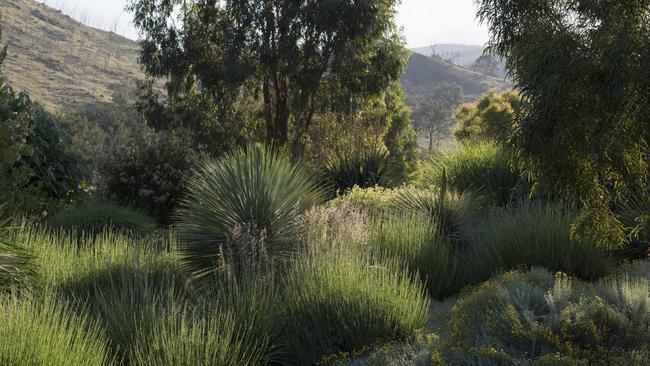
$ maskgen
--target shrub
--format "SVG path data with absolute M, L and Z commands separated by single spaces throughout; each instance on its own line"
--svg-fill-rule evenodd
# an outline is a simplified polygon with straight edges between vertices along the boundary
M 285 255 L 296 247 L 297 216 L 321 201 L 324 195 L 314 179 L 302 167 L 295 165 L 285 156 L 256 145 L 246 151 L 239 151 L 218 161 L 208 161 L 202 164 L 188 181 L 189 196 L 179 214 L 179 234 L 185 240 L 181 250 L 189 271 L 199 277 L 225 263 L 229 265 L 245 261 L 257 261 L 272 256 Z
M 368 240 L 368 230 L 369 218 L 367 214 L 364 210 L 360 209 L 350 201 L 346 200 L 341 202 L 332 201 L 320 206 L 315 207 L 299 217 L 297 221 L 300 228 L 300 242 L 306 247 L 306 251 L 314 251 L 335 249 L 342 245 L 346 248 L 358 248 L 363 251 L 367 248 Z
M 488 196 L 497 203 L 502 204 L 510 202 L 519 195 L 527 194 L 527 188 L 519 173 L 510 166 L 508 153 L 493 143 L 469 143 L 448 152 L 443 152 L 429 159 L 422 164 L 421 174 L 415 185 L 423 187 L 439 187 L 445 174 L 448 190 L 458 192 L 470 192 Z
M 61 366 L 74 365 L 105 366 L 115 364 L 114 360 L 109 355 L 107 343 L 98 326 L 90 322 L 87 315 L 74 315 L 72 310 L 50 298 L 46 298 L 42 303 L 27 299 L 10 296 L 2 296 L 0 300 L 0 364 L 7 365 L 44 365 Z
M 10 88 L 0 83 L 0 200 L 9 204 L 11 208 L 22 214 L 35 215 L 55 211 L 69 204 L 83 193 L 83 187 L 87 178 L 78 155 L 72 148 L 69 138 L 60 127 L 57 120 L 38 105 L 32 103 L 26 94 L 15 95 Z
M 587 279 L 595 279 L 607 274 L 611 265 L 606 253 L 593 241 L 586 239 L 571 239 L 570 228 L 575 216 L 574 211 L 557 204 L 525 203 L 521 205 L 502 209 L 496 209 L 493 216 L 480 225 L 480 229 L 475 233 L 470 245 L 462 257 L 464 264 L 462 273 L 469 283 L 479 283 L 500 272 L 514 269 L 520 266 L 530 267 L 541 266 L 553 271 L 560 271 Z
M 96 201 L 90 201 L 82 204 L 73 209 L 66 211 L 48 219 L 48 224 L 54 228 L 77 232 L 78 236 L 83 233 L 91 235 L 96 235 L 104 231 L 108 228 L 113 228 L 128 234 L 139 235 L 146 235 L 152 233 L 156 228 L 156 222 L 144 214 L 139 212 L 112 204 L 108 202 Z
M 624 365 L 645 365 L 650 345 L 647 340 L 650 321 L 650 286 L 647 278 L 613 277 L 594 285 L 585 284 L 562 275 L 555 276 L 544 270 L 537 269 L 526 273 L 509 273 L 486 283 L 460 300 L 452 311 L 449 356 L 449 363 L 469 365 L 519 365 L 523 364 L 542 365 Z
M 114 148 L 110 153 L 107 159 L 101 165 L 99 171 L 104 193 L 110 200 L 121 205 L 140 209 L 157 219 L 158 223 L 165 226 L 171 224 L 173 214 L 184 191 L 184 180 L 194 160 L 194 153 L 188 148 L 189 142 L 185 138 L 169 133 L 160 133 L 140 136 Z
M 376 187 L 366 188 L 354 187 L 344 195 L 333 201 L 337 204 L 345 202 L 350 202 L 360 209 L 361 209 L 370 213 L 380 213 L 393 205 L 399 190 L 380 187 Z
M 413 337 L 416 330 L 423 328 L 426 323 L 429 303 L 422 286 L 405 271 L 394 263 L 357 255 L 352 251 L 341 250 L 305 256 L 286 275 L 285 293 L 283 303 L 287 316 L 285 328 L 287 338 L 284 343 L 289 346 L 287 364 L 314 364 L 324 355 L 355 350 L 379 340 L 403 339 Z

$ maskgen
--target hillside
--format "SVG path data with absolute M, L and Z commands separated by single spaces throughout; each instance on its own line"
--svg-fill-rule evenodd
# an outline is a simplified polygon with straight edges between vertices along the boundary
M 0 0 L 2 16 L 3 37 L 2 42 L 8 46 L 8 55 L 4 68 L 10 85 L 17 90 L 26 90 L 33 98 L 52 110 L 58 110 L 72 106 L 110 100 L 115 86 L 143 77 L 137 62 L 138 52 L 137 43 L 113 33 L 88 27 L 56 10 L 30 0 Z
M 417 53 L 413 53 L 410 58 L 408 68 L 406 73 L 402 78 L 402 84 L 406 95 L 410 97 L 426 95 L 430 93 L 436 85 L 442 82 L 456 83 L 462 87 L 466 97 L 466 101 L 470 102 L 476 99 L 482 94 L 491 89 L 504 90 L 510 87 L 510 84 L 501 79 L 489 76 L 465 69 L 445 61 L 437 57 L 428 57 Z
M 436 44 L 434 45 L 425 47 L 413 48 L 411 51 L 427 56 L 437 55 L 446 60 L 450 60 L 455 64 L 464 67 L 473 64 L 483 53 L 483 47 L 479 45 L 444 44 Z

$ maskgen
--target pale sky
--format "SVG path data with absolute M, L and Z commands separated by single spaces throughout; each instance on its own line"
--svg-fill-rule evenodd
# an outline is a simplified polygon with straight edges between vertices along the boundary
M 474 0 L 403 0 L 396 21 L 399 26 L 403 27 L 403 32 L 409 47 L 417 47 L 443 43 L 453 43 L 477 45 L 483 45 L 488 39 L 487 30 L 476 21 Z M 115 30 L 119 33 L 132 39 L 137 39 L 138 35 L 131 23 L 131 16 L 123 10 L 128 0 L 37 0 L 60 10 L 78 20 L 84 17 L 91 26 L 107 30 Z

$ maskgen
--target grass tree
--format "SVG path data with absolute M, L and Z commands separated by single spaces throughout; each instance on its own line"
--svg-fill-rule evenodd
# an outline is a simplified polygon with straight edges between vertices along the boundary
M 179 214 L 179 233 L 184 242 L 181 250 L 189 271 L 200 278 L 227 264 L 232 269 L 233 265 L 252 261 L 256 263 L 266 258 L 281 256 L 291 252 L 296 245 L 297 216 L 323 200 L 324 192 L 319 186 L 316 179 L 300 166 L 293 163 L 284 154 L 256 145 L 245 151 L 238 151 L 218 161 L 205 161 L 194 173 L 187 183 L 189 194 Z

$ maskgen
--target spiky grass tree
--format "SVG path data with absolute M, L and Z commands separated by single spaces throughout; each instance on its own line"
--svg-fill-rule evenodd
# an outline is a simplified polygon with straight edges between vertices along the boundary
M 178 215 L 179 223 L 178 233 L 183 240 L 181 251 L 188 270 L 199 279 L 219 268 L 236 269 L 290 253 L 296 246 L 297 216 L 323 200 L 325 195 L 316 178 L 312 176 L 302 167 L 293 163 L 282 153 L 256 145 L 245 151 L 238 151 L 218 161 L 205 161 L 188 180 L 187 185 L 189 193 Z
M 0 217 L 0 292 L 17 291 L 21 291 L 27 289 L 32 289 L 38 286 L 40 282 L 35 258 L 24 246 L 12 241 L 8 234 L 9 219 Z M 0 204 L 0 213 L 3 208 Z

